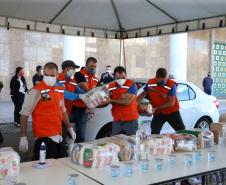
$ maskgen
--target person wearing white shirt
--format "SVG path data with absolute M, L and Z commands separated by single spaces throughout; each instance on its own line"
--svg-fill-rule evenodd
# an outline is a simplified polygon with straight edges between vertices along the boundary
M 24 69 L 21 67 L 17 67 L 16 70 L 15 74 L 12 78 L 10 82 L 10 92 L 11 98 L 14 104 L 14 125 L 18 127 L 19 127 L 20 123 L 20 117 L 19 113 L 22 107 L 24 101 L 25 93 L 28 91 L 25 78 L 24 76 L 25 74 Z

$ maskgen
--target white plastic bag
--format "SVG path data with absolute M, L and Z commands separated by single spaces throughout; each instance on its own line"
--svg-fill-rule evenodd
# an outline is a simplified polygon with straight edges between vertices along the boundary
M 84 94 L 86 96 L 82 96 L 81 98 L 84 103 L 85 103 L 88 108 L 92 108 L 91 109 L 96 107 L 102 104 L 103 104 L 108 101 L 108 97 L 109 97 L 108 93 L 105 87 L 97 87 Z
M 17 152 L 15 152 L 12 148 L 8 147 L 4 148 L 1 148 L 0 151 L 0 184 L 13 183 L 18 175 L 19 175 L 19 170 L 20 158 Z

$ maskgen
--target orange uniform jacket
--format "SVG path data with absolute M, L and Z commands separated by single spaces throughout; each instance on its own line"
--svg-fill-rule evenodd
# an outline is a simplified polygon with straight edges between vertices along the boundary
M 72 92 L 74 93 L 76 90 L 77 83 L 76 82 L 74 79 L 69 80 L 71 81 L 66 81 L 63 72 L 59 74 L 58 79 L 60 83 L 64 86 L 67 91 Z M 73 103 L 74 102 L 66 99 L 63 101 L 65 101 L 65 105 L 67 112 L 68 115 L 70 115 Z
M 64 101 L 64 90 L 63 88 L 59 86 L 55 86 L 51 87 L 46 85 L 43 80 L 40 83 L 33 87 L 35 89 L 41 92 L 41 98 L 38 102 L 33 112 L 32 111 L 32 116 L 33 124 L 32 122 L 33 132 L 34 136 L 39 138 L 42 137 L 48 137 L 56 135 L 61 135 L 62 129 L 62 109 Z
M 87 69 L 84 69 L 80 71 L 85 77 L 87 81 L 88 85 L 88 89 L 90 90 L 94 88 L 98 85 L 99 80 L 98 79 L 95 75 L 93 75 L 87 74 L 89 73 L 85 70 Z M 74 102 L 73 105 L 74 106 L 82 108 L 85 108 L 86 107 L 83 101 L 82 100 L 78 100 Z
M 137 120 L 139 116 L 137 111 L 137 107 L 136 98 L 135 98 L 131 101 L 133 102 L 129 105 L 124 105 L 112 104 L 112 115 L 114 119 L 114 122 L 123 121 L 132 121 Z M 108 89 L 110 93 L 110 98 L 114 100 L 116 100 L 120 99 L 122 95 L 128 93 L 128 89 L 132 86 L 134 82 L 131 80 L 127 79 L 124 85 L 120 87 L 117 83 L 118 82 L 114 82 L 110 83 Z
M 168 93 L 171 89 L 176 83 L 174 80 L 168 79 L 165 86 L 158 86 L 157 82 L 155 78 L 148 80 L 148 94 L 150 98 L 150 101 L 153 107 L 155 108 L 166 103 L 167 103 L 168 99 L 167 95 Z M 154 113 L 157 114 L 161 113 L 160 112 L 164 114 L 168 114 L 179 111 L 179 103 L 177 98 L 176 96 L 176 100 L 173 106 L 165 109 L 158 110 Z

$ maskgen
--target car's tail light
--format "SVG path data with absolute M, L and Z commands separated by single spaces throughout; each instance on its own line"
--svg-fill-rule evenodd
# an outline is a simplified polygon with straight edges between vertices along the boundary
M 217 108 L 218 110 L 219 108 L 219 101 L 218 100 L 214 100 L 214 104 Z

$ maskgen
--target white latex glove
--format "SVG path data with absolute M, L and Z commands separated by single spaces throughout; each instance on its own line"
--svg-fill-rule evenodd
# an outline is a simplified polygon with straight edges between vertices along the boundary
M 76 139 L 76 133 L 75 133 L 73 128 L 71 127 L 67 129 L 73 141 L 73 143 Z
M 26 136 L 22 137 L 20 137 L 19 147 L 19 151 L 22 152 L 27 152 L 28 150 L 28 141 Z

